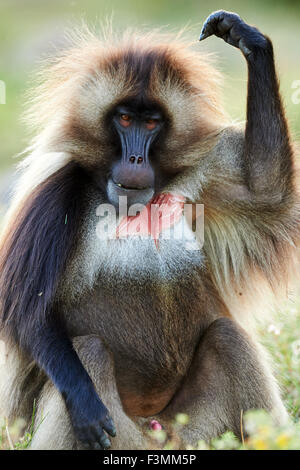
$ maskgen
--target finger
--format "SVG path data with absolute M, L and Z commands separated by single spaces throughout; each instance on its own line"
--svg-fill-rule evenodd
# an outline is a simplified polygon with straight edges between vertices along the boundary
M 214 13 L 213 13 L 208 17 L 204 23 L 200 36 L 199 41 L 201 41 L 212 35 L 216 33 L 216 26 L 219 21 L 223 18 L 223 11 L 218 11 Z
M 95 441 L 98 442 L 103 450 L 109 449 L 111 447 L 111 443 L 108 437 L 103 430 L 102 426 L 100 425 L 98 425 L 94 430 Z
M 103 449 L 103 450 L 107 450 L 111 447 L 111 443 L 107 436 L 103 436 L 105 437 L 101 438 L 100 443 Z
M 200 36 L 199 41 L 201 41 L 214 34 L 214 31 L 211 25 L 208 21 L 206 21 L 203 26 Z
M 116 429 L 113 421 L 112 418 L 108 417 L 102 424 L 102 425 L 104 429 L 111 437 L 115 437 L 116 435 Z
M 204 32 L 201 32 L 199 39 L 199 41 L 201 41 L 212 35 L 212 33 L 208 33 L 203 31 Z

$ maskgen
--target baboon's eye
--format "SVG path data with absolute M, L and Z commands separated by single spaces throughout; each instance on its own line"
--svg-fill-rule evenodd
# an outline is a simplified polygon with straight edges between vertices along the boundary
M 148 119 L 146 122 L 146 127 L 148 130 L 152 130 L 155 129 L 158 123 L 158 120 L 156 119 Z
M 130 116 L 127 114 L 122 114 L 120 117 L 120 124 L 124 127 L 128 127 L 131 123 L 131 116 Z

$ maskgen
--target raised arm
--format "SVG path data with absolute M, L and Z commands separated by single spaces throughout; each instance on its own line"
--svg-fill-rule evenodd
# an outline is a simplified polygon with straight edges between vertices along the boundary
M 224 11 L 218 11 L 211 14 L 204 23 L 200 37 L 200 41 L 214 34 L 229 44 L 240 49 L 247 61 L 248 71 L 247 124 L 246 122 L 243 162 L 244 180 L 249 190 L 259 197 L 284 197 L 288 192 L 292 176 L 292 151 L 289 139 L 289 134 L 280 97 L 278 82 L 275 69 L 272 44 L 269 38 L 265 37 L 257 28 L 247 25 L 237 14 Z

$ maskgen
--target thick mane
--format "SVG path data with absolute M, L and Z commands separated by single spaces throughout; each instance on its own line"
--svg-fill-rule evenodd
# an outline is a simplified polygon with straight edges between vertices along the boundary
M 166 90 L 169 81 L 181 88 L 187 87 L 194 96 L 201 100 L 206 111 L 209 107 L 223 119 L 223 112 L 220 102 L 220 75 L 212 64 L 212 55 L 191 50 L 192 43 L 171 34 L 163 34 L 156 31 L 144 34 L 134 31 L 127 31 L 123 34 L 112 35 L 100 38 L 87 30 L 76 32 L 72 37 L 70 47 L 44 65 L 37 76 L 39 84 L 31 95 L 31 105 L 26 114 L 26 120 L 39 129 L 49 125 L 57 115 L 57 109 L 68 110 L 72 101 L 81 89 L 85 89 L 89 86 L 89 82 L 97 83 L 99 88 L 106 91 L 102 98 L 106 97 L 101 107 L 101 111 L 112 102 L 114 97 L 118 99 L 123 95 L 127 95 L 130 89 L 140 78 L 145 79 L 145 74 L 156 76 L 156 80 L 162 80 Z
M 173 151 L 184 136 L 186 141 L 193 140 L 188 135 L 197 132 L 198 139 L 218 131 L 227 121 L 220 102 L 220 75 L 212 65 L 211 57 L 207 54 L 197 53 L 190 48 L 191 44 L 174 36 L 154 32 L 146 34 L 127 32 L 117 38 L 112 36 L 100 39 L 89 32 L 78 33 L 70 48 L 45 65 L 38 75 L 39 85 L 33 90 L 28 111 L 25 116 L 26 121 L 33 126 L 36 135 L 31 148 L 39 153 L 66 152 L 82 158 L 83 150 L 91 161 L 97 156 L 104 158 L 106 151 L 106 136 L 103 124 L 106 114 L 116 103 L 129 96 L 138 89 L 149 96 L 154 96 L 168 111 L 172 127 L 172 132 L 168 143 Z M 178 120 L 178 116 L 188 116 L 188 119 Z M 191 130 L 190 122 L 194 123 Z
M 108 156 L 108 145 L 104 121 L 107 111 L 138 88 L 149 97 L 153 96 L 167 109 L 172 126 L 171 132 L 166 140 L 167 153 L 162 156 L 162 163 L 168 165 L 171 156 L 173 168 L 191 163 L 199 158 L 202 150 L 206 150 L 204 141 L 199 149 L 198 141 L 216 135 L 227 123 L 227 119 L 220 103 L 220 75 L 212 64 L 212 58 L 209 54 L 197 53 L 191 49 L 192 43 L 182 38 L 178 35 L 164 34 L 158 31 L 143 33 L 127 30 L 123 35 L 105 31 L 101 38 L 91 32 L 86 28 L 71 33 L 70 47 L 46 62 L 37 75 L 37 83 L 29 95 L 28 109 L 24 117 L 26 123 L 33 129 L 34 137 L 27 150 L 28 156 L 20 163 L 21 176 L 15 190 L 15 196 L 7 217 L 8 221 L 24 202 L 33 189 L 73 159 L 80 163 L 84 158 L 86 166 L 101 162 L 105 163 Z
M 10 337 L 19 338 L 21 345 L 26 348 L 28 339 L 32 333 L 32 323 L 38 318 L 46 322 L 46 314 L 52 303 L 58 280 L 73 247 L 76 242 L 76 236 L 81 225 L 82 210 L 81 205 L 84 199 L 83 191 L 87 180 L 85 175 L 76 163 L 71 162 L 51 176 L 43 183 L 38 186 L 17 215 L 16 219 L 11 222 L 10 229 L 6 236 L 0 252 L 0 290 L 1 304 L 0 325 L 9 331 Z

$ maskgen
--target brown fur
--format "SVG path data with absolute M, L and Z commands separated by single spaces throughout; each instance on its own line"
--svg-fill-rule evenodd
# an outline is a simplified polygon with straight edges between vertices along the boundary
M 114 448 L 141 448 L 147 445 L 145 417 L 156 416 L 168 430 L 176 412 L 188 412 L 192 419 L 181 437 L 185 443 L 213 437 L 229 428 L 238 433 L 240 409 L 262 407 L 272 412 L 278 423 L 287 419 L 275 382 L 269 369 L 267 356 L 257 342 L 248 321 L 261 313 L 260 299 L 273 301 L 275 294 L 285 289 L 296 264 L 299 235 L 299 203 L 293 165 L 286 167 L 284 182 L 278 182 L 280 156 L 293 160 L 288 132 L 272 152 L 275 171 L 258 170 L 269 177 L 269 191 L 263 191 L 253 170 L 251 152 L 245 156 L 245 143 L 253 143 L 245 130 L 231 125 L 221 107 L 219 97 L 219 76 L 206 57 L 190 51 L 184 42 L 153 33 L 147 35 L 125 34 L 122 39 L 101 41 L 88 33 L 44 71 L 28 116 L 39 132 L 32 145 L 19 186 L 2 241 L 2 264 L 6 278 L 2 284 L 7 293 L 11 270 L 8 262 L 18 241 L 13 235 L 19 228 L 26 244 L 32 225 L 25 222 L 41 202 L 53 198 L 51 207 L 58 207 L 62 216 L 69 201 L 80 202 L 69 225 L 63 229 L 63 240 L 73 237 L 62 247 L 53 285 L 55 312 L 62 317 L 70 338 L 78 337 L 74 345 L 97 390 L 116 422 L 119 433 L 113 444 Z M 104 201 L 89 178 L 91 172 L 106 172 L 113 152 L 107 121 L 112 108 L 124 98 L 142 94 L 158 103 L 166 115 L 167 130 L 159 151 L 160 170 L 169 177 L 161 191 L 184 195 L 188 202 L 205 204 L 205 243 L 202 251 L 188 253 L 180 244 L 169 245 L 162 242 L 159 253 L 153 244 L 129 240 L 97 241 L 95 237 L 96 207 Z M 76 448 L 77 444 L 63 400 L 52 384 L 36 378 L 36 387 L 45 386 L 39 397 L 36 434 L 31 448 Z M 0 393 L 0 404 L 5 413 L 15 416 L 19 407 L 3 405 L 3 396 L 15 402 L 22 386 L 14 384 L 25 379 L 19 376 L 20 365 L 26 367 L 30 361 L 26 355 L 15 356 L 13 347 L 9 353 L 15 366 L 10 373 L 10 388 Z M 84 176 L 81 190 L 84 197 L 78 196 L 78 182 L 83 171 Z M 24 274 L 25 267 L 15 262 L 15 272 Z M 37 225 L 38 240 L 48 236 Z M 67 189 L 62 183 L 65 170 L 69 176 Z M 50 414 L 39 427 L 39 422 L 44 412 Z M 42 244 L 38 253 L 48 259 Z M 21 285 L 14 286 L 22 299 Z M 21 217 L 15 223 L 14 218 L 20 209 Z M 7 377 L 7 367 L 1 373 Z M 248 335 L 237 323 L 248 330 Z

